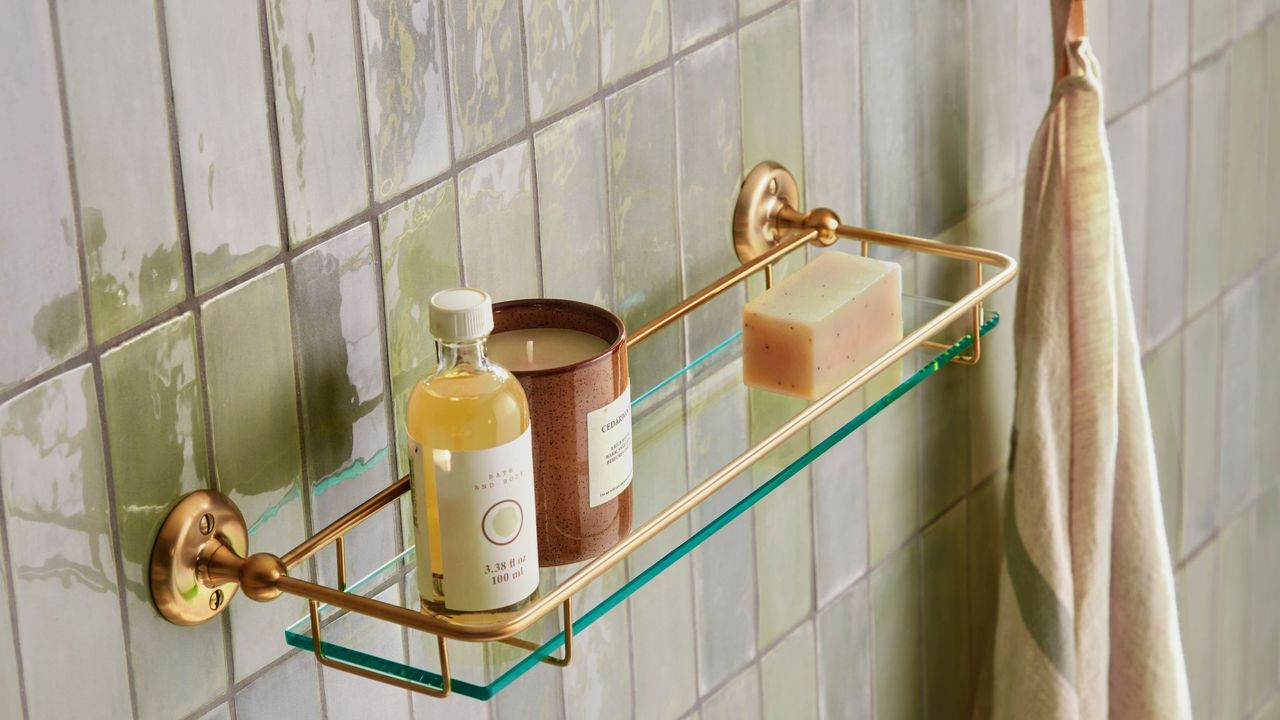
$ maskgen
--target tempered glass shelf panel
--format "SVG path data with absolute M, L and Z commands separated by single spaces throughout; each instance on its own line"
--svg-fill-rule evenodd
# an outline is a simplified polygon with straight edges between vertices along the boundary
M 723 338 L 708 351 L 636 396 L 633 402 L 635 471 L 633 485 L 634 529 L 805 408 L 805 401 L 746 387 L 741 378 L 741 332 Z M 603 617 L 887 407 L 972 346 L 972 335 L 966 335 L 942 352 L 918 348 L 840 404 L 813 422 L 807 431 L 786 442 L 672 526 L 663 531 L 574 597 L 574 639 Z M 321 604 L 322 646 L 327 656 L 380 673 L 438 687 L 441 683 L 434 636 L 331 606 Z M 550 613 L 516 638 L 525 648 L 503 643 L 448 642 L 453 692 L 480 700 L 488 700 L 548 657 L 559 657 L 564 643 L 560 613 Z M 411 547 L 350 587 L 346 591 L 418 609 L 415 553 Z M 909 332 L 943 311 L 951 303 L 906 294 L 903 301 L 904 331 Z M 295 648 L 313 650 L 309 618 L 305 616 L 285 630 L 286 641 Z M 567 579 L 580 565 L 542 569 L 540 586 L 544 591 Z M 998 314 L 986 314 L 979 333 L 985 335 L 999 323 Z M 951 339 L 966 331 L 966 319 L 949 327 Z M 662 333 L 684 333 L 680 322 Z

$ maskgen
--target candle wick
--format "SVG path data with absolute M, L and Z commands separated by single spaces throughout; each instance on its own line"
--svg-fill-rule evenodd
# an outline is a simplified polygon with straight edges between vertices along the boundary
M 526 342 L 526 354 L 527 360 L 531 365 L 533 362 L 533 347 L 534 343 L 531 339 Z

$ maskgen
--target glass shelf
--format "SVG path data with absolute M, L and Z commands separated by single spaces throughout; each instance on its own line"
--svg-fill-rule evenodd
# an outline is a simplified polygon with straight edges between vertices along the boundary
M 659 352 L 632 352 L 633 377 L 663 378 L 633 400 L 635 462 L 633 529 L 661 511 L 715 471 L 794 418 L 808 402 L 746 387 L 741 380 L 741 332 L 724 338 L 684 367 L 669 373 L 658 367 Z M 975 339 L 969 334 L 942 350 L 916 349 L 816 420 L 806 431 L 786 441 L 677 522 L 632 552 L 628 558 L 585 587 L 574 599 L 574 638 L 818 458 L 889 405 L 971 348 Z M 384 676 L 440 687 L 436 636 L 322 603 L 318 608 L 325 656 Z M 448 642 L 452 692 L 487 701 L 542 661 L 559 657 L 565 642 L 560 613 L 550 613 L 508 642 Z M 350 587 L 345 591 L 414 609 L 418 607 L 415 554 L 411 547 Z M 908 295 L 903 300 L 904 331 L 910 334 L 954 303 Z M 284 630 L 287 644 L 309 651 L 314 648 L 309 615 Z M 568 578 L 581 565 L 541 570 L 541 588 L 544 592 Z M 989 313 L 979 319 L 983 336 L 998 324 L 998 315 Z M 970 329 L 968 318 L 947 327 L 950 339 Z M 661 331 L 678 346 L 683 321 Z M 667 346 L 660 334 L 646 344 L 656 349 Z M 687 320 L 692 338 L 699 321 Z

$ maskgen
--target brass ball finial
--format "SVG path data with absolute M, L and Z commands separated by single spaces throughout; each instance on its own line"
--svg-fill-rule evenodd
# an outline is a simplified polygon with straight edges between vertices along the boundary
M 277 585 L 280 578 L 287 574 L 287 570 L 280 558 L 269 553 L 256 553 L 246 559 L 240 573 L 240 587 L 247 596 L 256 601 L 262 602 L 277 598 L 282 592 Z
M 805 228 L 818 231 L 817 241 L 826 246 L 834 244 L 837 238 L 837 230 L 840 225 L 840 221 L 837 215 L 832 210 L 825 208 L 817 208 L 806 214 L 804 221 Z

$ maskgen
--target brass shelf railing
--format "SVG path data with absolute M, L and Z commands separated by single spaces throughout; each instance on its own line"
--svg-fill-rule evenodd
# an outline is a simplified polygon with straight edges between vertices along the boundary
M 760 273 L 771 286 L 774 264 L 808 244 L 831 245 L 841 238 L 859 242 L 864 256 L 874 244 L 973 263 L 973 289 L 904 336 L 895 346 L 820 399 L 812 403 L 632 531 L 627 537 L 539 596 L 526 607 L 492 623 L 464 623 L 347 591 L 345 535 L 410 490 L 409 477 L 404 476 L 281 556 L 262 552 L 249 555 L 246 525 L 238 509 L 224 494 L 200 490 L 184 497 L 168 515 L 156 539 L 151 564 L 151 592 L 160 612 L 173 623 L 189 625 L 205 622 L 223 611 L 238 589 L 255 601 L 269 601 L 285 593 L 308 600 L 313 653 L 322 664 L 428 695 L 445 696 L 452 691 L 447 639 L 474 642 L 499 641 L 531 651 L 538 646 L 515 636 L 558 610 L 563 614 L 563 657 L 543 657 L 542 661 L 563 666 L 571 660 L 574 596 L 813 422 L 915 349 L 954 347 L 931 339 L 954 323 L 968 321 L 972 340 L 969 354 L 954 356 L 954 361 L 969 364 L 979 362 L 983 300 L 1012 280 L 1018 268 L 1015 260 L 999 252 L 843 225 L 833 211 L 823 208 L 800 213 L 797 186 L 788 171 L 768 161 L 751 170 L 743 184 L 733 220 L 735 248 L 743 264 L 628 335 L 628 347 L 634 347 L 722 293 Z M 320 621 L 321 603 L 436 636 L 440 681 L 434 685 L 394 676 L 329 657 L 324 651 Z M 337 559 L 336 588 L 289 576 L 288 571 L 333 544 Z M 995 267 L 997 272 L 984 280 L 983 265 Z

